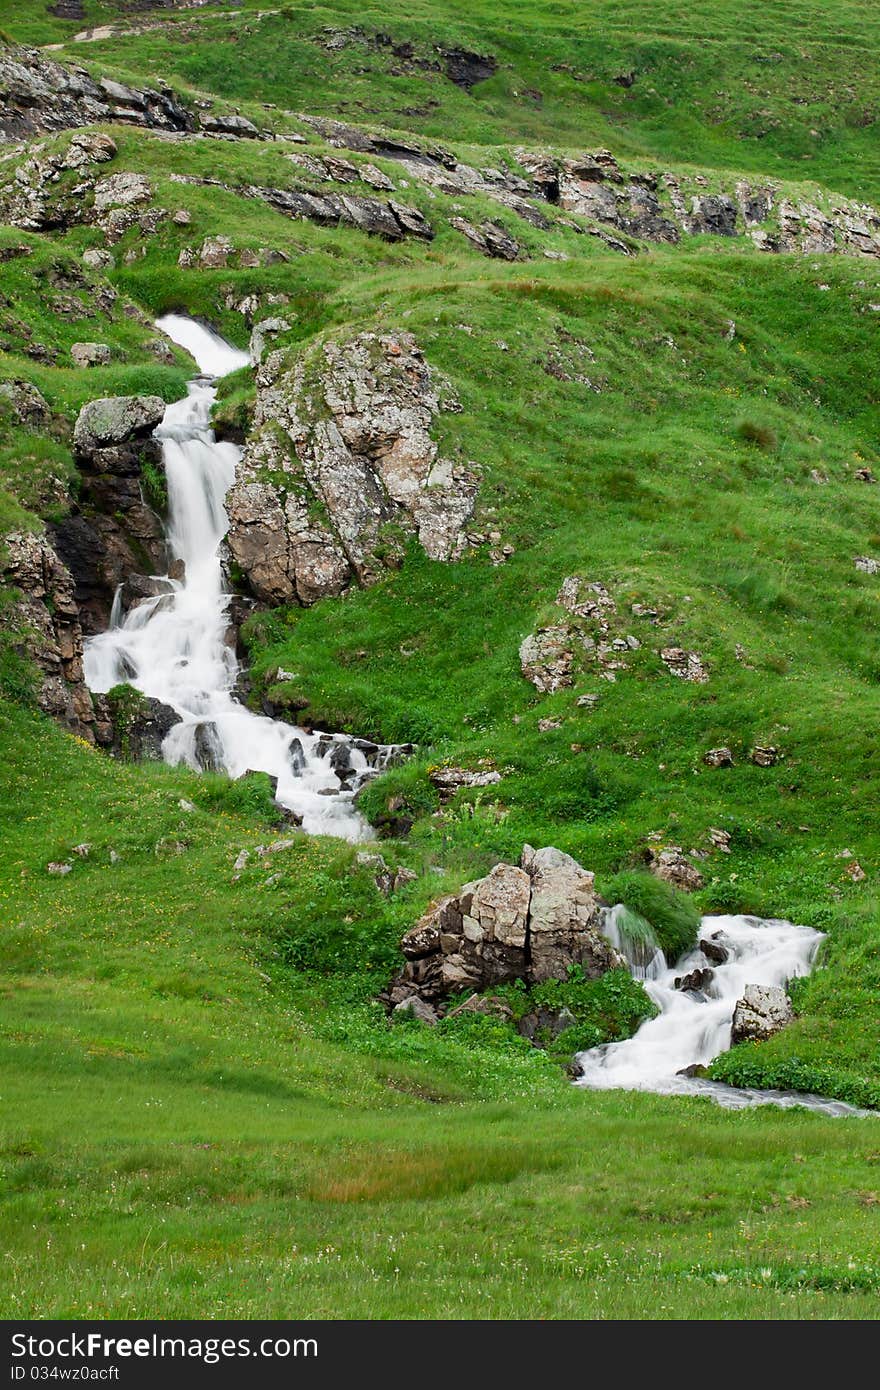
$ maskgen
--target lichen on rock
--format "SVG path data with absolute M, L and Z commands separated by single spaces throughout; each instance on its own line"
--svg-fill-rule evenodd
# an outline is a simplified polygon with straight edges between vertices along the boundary
M 472 513 L 477 487 L 476 472 L 441 457 L 429 430 L 442 407 L 436 380 L 412 335 L 363 333 L 350 340 L 328 340 L 290 364 L 284 351 L 269 352 L 259 368 L 255 427 L 226 506 L 230 517 L 229 546 L 256 596 L 273 603 L 295 600 L 305 604 L 340 593 L 353 582 L 367 586 L 400 561 L 406 536 L 413 533 L 428 556 L 436 560 L 456 560 L 467 544 L 462 529 Z

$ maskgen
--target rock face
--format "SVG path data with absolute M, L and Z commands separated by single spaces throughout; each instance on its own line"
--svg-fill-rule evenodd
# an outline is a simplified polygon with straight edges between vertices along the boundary
M 154 698 L 143 696 L 127 686 L 117 702 L 112 696 L 95 697 L 100 713 L 108 722 L 112 732 L 108 750 L 117 757 L 130 761 L 162 761 L 162 742 L 172 728 L 180 721 L 180 716 L 172 707 Z
M 745 1041 L 763 1041 L 773 1036 L 794 1019 L 794 1010 L 784 988 L 759 985 L 747 985 L 742 998 L 736 1003 L 732 1026 L 732 1043 L 736 1044 Z
M 513 261 L 520 257 L 521 249 L 516 240 L 497 223 L 486 221 L 479 228 L 461 217 L 450 218 L 450 225 L 460 232 L 483 254 L 489 257 Z
M 74 429 L 73 446 L 82 481 L 77 501 L 70 514 L 52 528 L 54 544 L 73 577 L 83 629 L 89 636 L 106 628 L 116 588 L 132 574 L 161 573 L 166 565 L 162 522 L 143 497 L 142 474 L 145 463 L 161 471 L 161 448 L 151 433 L 162 418 L 165 405 L 159 397 L 117 397 L 94 400 L 82 408 Z
M 465 885 L 458 894 L 438 902 L 405 936 L 401 944 L 406 964 L 389 992 L 392 1005 L 414 995 L 431 1002 L 466 989 L 482 991 L 519 978 L 533 984 L 551 978 L 565 978 L 570 965 L 580 965 L 590 979 L 624 963 L 601 932 L 602 906 L 594 891 L 594 877 L 569 856 L 551 846 L 537 851 L 526 845 L 520 867 L 499 862 L 484 879 Z
M 296 600 L 307 605 L 355 584 L 370 585 L 388 568 L 400 566 L 406 533 L 414 534 L 430 559 L 456 560 L 466 545 L 463 528 L 472 511 L 478 482 L 475 473 L 440 457 L 429 430 L 441 407 L 437 386 L 419 348 L 409 333 L 389 337 L 366 333 L 346 342 L 328 341 L 287 368 L 283 352 L 270 353 L 259 370 L 255 427 L 227 502 L 230 550 L 257 597 L 271 604 Z
M 169 89 L 133 89 L 108 79 L 94 80 L 81 68 L 63 66 L 36 50 L 14 47 L 0 52 L 0 137 L 8 140 L 28 138 L 36 134 L 112 121 L 134 124 L 146 128 L 170 131 L 190 131 L 196 129 L 193 117 Z
M 36 664 L 40 673 L 38 702 L 42 710 L 91 743 L 95 740 L 96 717 L 90 693 L 84 683 L 82 661 L 82 632 L 72 576 L 46 537 L 28 533 L 15 533 L 4 538 L 6 556 L 2 571 L 3 580 L 20 592 L 20 598 L 4 612 L 4 625 L 16 632 L 23 648 Z

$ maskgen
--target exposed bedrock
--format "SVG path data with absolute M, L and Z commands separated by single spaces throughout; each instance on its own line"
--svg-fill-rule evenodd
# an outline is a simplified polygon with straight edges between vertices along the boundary
M 519 866 L 499 862 L 484 878 L 464 886 L 457 894 L 440 900 L 404 937 L 400 945 L 407 962 L 389 990 L 388 1001 L 394 1006 L 412 995 L 432 1003 L 465 990 L 481 991 L 519 978 L 533 984 L 549 979 L 565 979 L 570 966 L 579 965 L 589 979 L 626 964 L 601 932 L 604 904 L 595 892 L 593 874 L 583 869 L 572 857 L 550 846 L 537 850 L 525 845 Z
M 51 528 L 54 545 L 69 570 L 75 585 L 75 596 L 84 633 L 90 636 L 107 628 L 116 588 L 134 574 L 162 573 L 166 567 L 162 521 L 144 498 L 143 473 L 145 465 L 162 472 L 161 447 L 151 434 L 164 415 L 164 402 L 158 397 L 114 397 L 89 402 L 80 413 L 74 430 L 73 447 L 81 478 L 79 496 L 69 515 Z
M 440 399 L 440 387 L 412 336 L 363 333 L 350 340 L 321 343 L 289 367 L 283 352 L 270 353 L 259 369 L 255 426 L 228 500 L 230 550 L 257 598 L 270 603 L 296 601 L 308 605 L 327 595 L 338 595 L 353 583 L 367 585 L 401 562 L 406 536 L 414 535 L 432 560 L 455 560 L 466 544 L 463 528 L 473 510 L 478 478 L 473 470 L 439 457 L 429 429 L 440 410 L 457 407 Z

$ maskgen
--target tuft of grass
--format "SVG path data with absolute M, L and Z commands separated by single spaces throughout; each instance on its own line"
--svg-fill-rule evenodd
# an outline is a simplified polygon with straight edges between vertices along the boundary
M 668 961 L 672 963 L 695 945 L 702 915 L 692 899 L 664 881 L 645 871 L 633 870 L 621 872 L 603 883 L 603 894 L 612 902 L 620 902 L 648 923 Z
M 743 420 L 737 426 L 736 432 L 739 438 L 768 452 L 775 451 L 778 445 L 778 438 L 775 430 L 769 426 L 758 423 L 752 420 Z

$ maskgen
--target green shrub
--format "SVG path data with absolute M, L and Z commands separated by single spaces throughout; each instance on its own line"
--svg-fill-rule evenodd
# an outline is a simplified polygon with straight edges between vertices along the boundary
M 633 1035 L 642 1023 L 656 1015 L 657 1010 L 642 984 L 633 978 L 626 969 L 614 969 L 595 979 L 588 979 L 580 966 L 572 966 L 565 980 L 551 979 L 529 988 L 520 980 L 492 991 L 505 1000 L 513 1010 L 514 1023 L 537 1009 L 559 1010 L 568 1009 L 577 1023 L 547 1041 L 547 1050 L 556 1056 L 566 1056 L 608 1042 L 623 1040 Z
M 145 499 L 151 508 L 163 517 L 167 512 L 168 506 L 167 482 L 164 471 L 149 460 L 145 460 L 141 466 L 141 477 Z
M 620 902 L 649 923 L 668 962 L 673 962 L 695 944 L 701 920 L 700 911 L 690 898 L 651 874 L 640 870 L 620 872 L 602 886 L 604 894 L 611 902 Z

